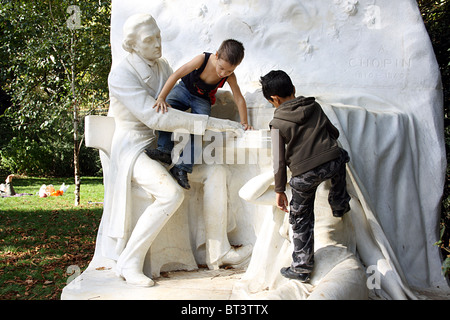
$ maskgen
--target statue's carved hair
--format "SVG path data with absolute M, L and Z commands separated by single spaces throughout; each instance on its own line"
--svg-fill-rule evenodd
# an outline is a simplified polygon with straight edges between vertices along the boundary
M 152 24 L 157 25 L 155 19 L 149 14 L 136 14 L 127 19 L 123 27 L 123 33 L 124 39 L 122 45 L 123 49 L 129 52 L 133 52 L 133 46 L 136 41 L 136 37 L 140 28 L 144 26 Z

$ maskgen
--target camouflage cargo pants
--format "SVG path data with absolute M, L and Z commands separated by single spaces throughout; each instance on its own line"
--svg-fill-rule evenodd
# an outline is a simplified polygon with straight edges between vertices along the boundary
M 331 179 L 331 187 L 328 198 L 334 217 L 340 217 L 346 212 L 350 210 L 349 202 L 350 197 L 346 189 L 346 164 L 349 160 L 348 153 L 343 149 L 341 156 L 317 167 L 303 174 L 291 178 L 289 183 L 292 189 L 292 199 L 290 203 L 290 212 L 289 221 L 292 226 L 293 234 L 294 251 L 292 255 L 293 261 L 291 265 L 291 269 L 296 272 L 303 273 L 311 273 L 314 263 L 314 204 L 316 189 L 325 180 Z

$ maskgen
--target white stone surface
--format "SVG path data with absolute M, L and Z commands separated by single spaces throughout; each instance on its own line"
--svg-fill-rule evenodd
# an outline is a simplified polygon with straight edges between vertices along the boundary
M 230 300 L 234 283 L 242 277 L 244 270 L 235 269 L 225 270 L 213 270 L 203 269 L 192 271 L 184 271 L 168 272 L 156 280 L 155 287 L 146 288 L 131 286 L 126 283 L 123 278 L 117 276 L 113 270 L 115 266 L 115 261 L 103 261 L 96 265 L 92 265 L 81 275 L 64 288 L 63 294 L 62 298 L 66 300 Z
M 432 245 L 437 241 L 440 200 L 444 183 L 445 163 L 442 111 L 442 92 L 439 70 L 415 0 L 304 1 L 240 0 L 223 1 L 209 0 L 177 1 L 113 0 L 111 39 L 114 66 L 126 56 L 121 47 L 123 22 L 133 13 L 146 12 L 154 16 L 161 30 L 163 54 L 174 70 L 202 51 L 215 52 L 222 41 L 228 38 L 234 38 L 243 42 L 247 54 L 235 73 L 249 108 L 250 123 L 258 129 L 266 129 L 273 112 L 259 90 L 258 78 L 273 69 L 282 69 L 289 73 L 299 94 L 316 96 L 332 122 L 341 131 L 340 142 L 350 154 L 349 172 L 355 205 L 344 225 L 351 238 L 340 238 L 334 250 L 341 253 L 344 262 L 355 263 L 355 270 L 346 266 L 325 272 L 321 267 L 327 260 L 327 255 L 317 261 L 317 277 L 312 279 L 313 287 L 283 280 L 272 261 L 288 263 L 290 256 L 289 241 L 277 231 L 282 223 L 269 205 L 254 205 L 236 200 L 236 192 L 252 178 L 270 171 L 270 164 L 264 161 L 258 164 L 229 166 L 229 202 L 236 215 L 236 228 L 229 235 L 232 242 L 250 241 L 256 245 L 248 270 L 235 285 L 233 295 L 240 297 L 262 296 L 266 298 L 351 297 L 365 298 L 366 294 L 358 281 L 336 290 L 336 279 L 342 276 L 340 270 L 360 273 L 372 265 L 382 274 L 379 295 L 389 298 L 415 298 L 409 287 L 449 290 L 448 285 L 441 273 L 441 262 L 438 247 Z M 333 235 L 342 236 L 330 220 L 317 221 L 326 230 L 333 229 Z M 319 295 L 320 284 L 328 275 L 332 279 L 323 296 Z M 223 104 L 228 104 L 227 92 L 222 92 Z M 277 257 L 264 255 L 269 248 Z M 362 291 L 351 291 L 352 285 L 359 287 Z M 322 243 L 325 247 L 330 240 L 324 237 Z M 350 219 L 354 232 L 349 226 Z
M 155 282 L 150 278 L 157 277 L 163 268 L 197 270 L 190 239 L 190 225 L 197 225 L 197 221 L 203 221 L 202 243 L 205 248 L 205 261 L 210 269 L 218 269 L 222 264 L 240 265 L 250 258 L 252 245 L 246 242 L 239 248 L 232 247 L 227 236 L 229 218 L 227 206 L 226 169 L 219 165 L 204 166 L 193 174 L 205 188 L 201 204 L 206 213 L 201 215 L 196 211 L 192 222 L 188 224 L 188 216 L 179 211 L 186 194 L 162 164 L 149 158 L 143 150 L 150 147 L 156 138 L 155 130 L 178 131 L 188 134 L 206 135 L 206 130 L 238 134 L 243 134 L 242 125 L 235 121 L 184 112 L 171 108 L 164 113 L 153 108 L 156 98 L 173 70 L 161 56 L 161 43 L 160 30 L 152 15 L 140 13 L 128 17 L 123 25 L 124 37 L 121 47 L 129 53 L 120 63 L 112 68 L 108 78 L 110 101 L 108 117 L 88 117 L 86 124 L 87 145 L 101 149 L 105 191 L 103 214 L 99 229 L 94 260 L 106 258 L 116 261 L 115 272 L 125 278 L 128 284 L 140 286 L 152 286 Z M 113 118 L 114 126 L 107 123 L 107 118 Z M 197 249 L 199 241 L 193 241 Z

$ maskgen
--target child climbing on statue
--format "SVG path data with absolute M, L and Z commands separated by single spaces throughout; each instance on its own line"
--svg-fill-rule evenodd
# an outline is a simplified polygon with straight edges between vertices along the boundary
M 239 88 L 234 71 L 244 58 L 244 46 L 238 41 L 229 39 L 223 41 L 218 51 L 214 54 L 206 52 L 195 57 L 190 61 L 182 66 L 169 77 L 159 95 L 154 106 L 157 111 L 165 112 L 170 107 L 185 111 L 190 108 L 192 113 L 210 115 L 212 106 L 215 102 L 215 94 L 227 81 L 233 93 L 234 100 L 238 108 L 241 123 L 245 130 L 251 128 L 248 123 L 246 103 Z M 174 146 L 171 132 L 158 131 L 159 135 L 156 149 L 147 149 L 146 152 L 149 157 L 167 164 L 172 164 L 172 150 Z M 186 145 L 184 152 L 190 147 L 191 156 L 188 161 L 175 164 L 169 171 L 172 175 L 185 190 L 190 188 L 186 173 L 191 173 L 195 158 L 193 140 L 191 135 L 191 142 Z M 177 84 L 178 79 L 182 80 Z
M 285 191 L 287 180 L 286 165 L 291 170 L 292 177 L 289 183 L 292 190 L 289 221 L 292 226 L 294 250 L 292 255 L 293 259 L 291 266 L 281 269 L 281 274 L 285 277 L 302 281 L 307 281 L 314 266 L 314 202 L 316 190 L 320 183 L 331 178 L 331 187 L 328 199 L 334 217 L 341 217 L 350 210 L 349 202 L 350 197 L 346 189 L 346 164 L 349 160 L 348 152 L 338 146 L 337 139 L 339 135 L 338 129 L 331 123 L 314 97 L 295 96 L 295 89 L 289 76 L 283 71 L 271 71 L 260 80 L 264 97 L 276 108 L 273 118 L 269 125 L 271 129 L 276 199 L 277 207 L 287 213 L 288 200 Z

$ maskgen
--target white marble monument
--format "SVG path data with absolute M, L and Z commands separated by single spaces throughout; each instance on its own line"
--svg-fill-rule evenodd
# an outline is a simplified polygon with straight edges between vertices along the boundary
M 122 49 L 123 25 L 127 18 L 136 13 L 149 13 L 155 18 L 161 31 L 163 55 L 174 70 L 202 51 L 214 52 L 225 38 L 234 38 L 245 44 L 245 58 L 235 72 L 249 109 L 250 123 L 260 131 L 249 132 L 234 145 L 230 144 L 224 150 L 246 150 L 246 162 L 226 164 L 222 167 L 226 177 L 228 239 L 231 244 L 252 244 L 254 248 L 248 267 L 233 281 L 228 298 L 303 299 L 365 299 L 374 293 L 379 297 L 391 299 L 417 298 L 417 290 L 438 289 L 449 295 L 449 286 L 441 272 L 441 257 L 437 246 L 440 199 L 442 195 L 446 162 L 444 149 L 442 107 L 442 90 L 439 71 L 430 42 L 415 1 L 360 0 L 280 1 L 208 0 L 178 1 L 112 0 L 111 39 L 114 67 L 120 64 L 128 53 Z M 259 87 L 259 77 L 274 69 L 282 69 L 290 75 L 299 95 L 315 96 L 332 122 L 341 131 L 340 142 L 350 155 L 348 187 L 352 197 L 352 211 L 342 219 L 332 218 L 326 203 L 327 183 L 321 186 L 316 202 L 316 265 L 309 285 L 282 278 L 279 269 L 290 264 L 291 246 L 288 220 L 274 205 L 275 195 L 271 189 L 272 177 L 270 159 L 250 150 L 267 150 L 264 138 L 273 110 L 263 97 Z M 200 178 L 198 185 L 184 195 L 185 200 L 166 226 L 175 230 L 188 219 L 189 229 L 178 233 L 190 240 L 190 245 L 181 249 L 194 257 L 193 264 L 205 262 L 204 233 L 198 213 L 208 214 L 202 200 L 207 194 Z M 74 281 L 63 290 L 63 298 L 87 298 L 79 292 L 96 294 L 81 285 L 91 279 L 96 284 L 102 276 L 94 270 L 104 266 L 96 260 L 80 278 L 85 277 L 83 281 Z M 225 86 L 213 111 L 216 116 L 238 119 Z M 115 283 L 128 293 L 124 298 L 132 297 L 131 289 L 108 273 L 104 279 Z M 164 241 L 156 241 L 149 251 L 165 252 Z M 174 270 L 182 266 L 171 263 L 148 270 Z M 154 299 L 156 287 L 146 289 L 146 297 Z M 250 141 L 259 141 L 258 149 L 252 149 Z M 104 299 L 115 295 L 98 295 Z

